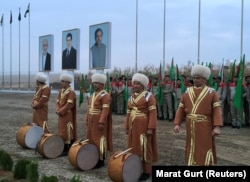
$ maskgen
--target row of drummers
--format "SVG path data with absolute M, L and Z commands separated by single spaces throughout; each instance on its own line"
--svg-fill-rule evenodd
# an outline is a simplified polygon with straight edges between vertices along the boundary
M 76 99 L 74 91 L 69 87 L 72 80 L 71 75 L 64 73 L 60 75 L 60 80 L 62 85 L 62 89 L 59 92 L 57 100 L 57 109 L 56 113 L 58 116 L 58 134 L 53 134 L 48 131 L 47 120 L 47 113 L 43 112 L 49 110 L 40 107 L 36 107 L 41 100 L 45 100 L 43 94 L 43 88 L 50 88 L 46 86 L 46 74 L 40 73 L 36 75 L 37 85 L 36 93 L 34 97 L 32 105 L 34 110 L 33 115 L 33 122 L 22 126 L 18 130 L 16 134 L 16 140 L 19 145 L 25 148 L 33 149 L 41 155 L 46 158 L 52 159 L 61 156 L 67 155 L 70 164 L 79 169 L 85 171 L 104 166 L 104 159 L 106 158 L 107 150 L 113 151 L 109 149 L 113 142 L 109 140 L 111 136 L 105 134 L 107 131 L 97 122 L 104 119 L 107 120 L 111 117 L 111 112 L 104 117 L 100 114 L 94 113 L 97 109 L 95 108 L 94 103 L 103 92 L 107 92 L 103 89 L 104 84 L 93 84 L 94 89 L 95 91 L 92 96 L 89 107 L 89 112 L 94 112 L 93 116 L 91 118 L 87 118 L 87 131 L 88 129 L 86 140 L 78 140 L 76 134 L 76 128 L 74 124 L 76 118 L 73 114 L 76 110 Z M 108 163 L 108 173 L 111 180 L 119 182 L 120 181 L 130 181 L 128 182 L 138 181 L 142 177 L 143 165 L 140 157 L 131 151 L 134 151 L 128 146 L 127 150 L 114 152 L 110 157 Z M 92 83 L 106 82 L 106 75 L 96 73 L 92 77 Z M 93 136 L 100 136 L 100 141 L 96 142 L 96 137 Z M 107 104 L 100 103 L 100 109 Z M 94 119 L 95 119 L 98 125 L 94 126 Z M 47 104 L 40 103 L 41 106 L 47 106 Z M 68 97 L 69 93 L 71 93 L 72 98 Z M 72 109 L 67 112 L 66 108 Z M 112 131 L 112 126 L 108 129 Z M 36 122 L 38 118 L 40 122 Z M 112 121 L 108 124 L 112 125 Z M 101 160 L 103 163 L 99 164 Z

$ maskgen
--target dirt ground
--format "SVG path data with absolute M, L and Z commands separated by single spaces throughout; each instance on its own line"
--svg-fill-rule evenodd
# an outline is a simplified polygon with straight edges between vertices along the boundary
M 105 167 L 88 171 L 81 171 L 73 167 L 66 156 L 53 159 L 47 159 L 38 154 L 37 155 L 33 149 L 26 149 L 17 144 L 16 139 L 16 133 L 20 126 L 32 121 L 32 110 L 30 106 L 34 92 L 25 93 L 5 91 L 0 91 L 0 132 L 0 148 L 6 151 L 11 155 L 15 162 L 18 159 L 23 158 L 37 160 L 39 163 L 39 175 L 40 177 L 45 174 L 49 176 L 53 175 L 57 176 L 60 182 L 68 182 L 76 174 L 81 176 L 82 181 L 111 181 L 108 175 L 107 165 L 110 155 L 110 153 L 105 162 Z M 233 128 L 226 126 L 222 128 L 222 134 L 216 138 L 217 147 L 218 165 L 226 166 L 230 166 L 234 165 L 239 166 L 250 165 L 250 128 L 233 129 Z M 157 132 L 158 150 L 159 160 L 153 165 L 185 165 L 184 158 L 185 134 L 185 126 L 183 123 L 180 134 L 174 134 L 172 130 L 173 126 L 173 123 L 166 121 L 158 121 Z M 113 145 L 114 151 L 123 150 L 127 149 L 126 146 L 126 136 L 123 127 L 124 116 L 113 114 Z M 86 97 L 83 104 L 77 108 L 78 135 L 78 139 L 85 139 L 85 115 L 87 108 Z M 51 133 L 57 133 L 57 117 L 54 109 L 57 93 L 55 90 L 51 97 L 49 103 L 49 127 Z M 0 170 L 0 180 L 3 175 Z

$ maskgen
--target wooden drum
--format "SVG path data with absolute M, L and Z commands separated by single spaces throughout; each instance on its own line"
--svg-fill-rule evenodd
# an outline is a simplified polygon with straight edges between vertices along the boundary
M 93 144 L 89 143 L 89 140 L 85 140 L 83 141 L 77 141 L 73 143 L 69 150 L 68 157 L 69 162 L 74 166 L 82 170 L 88 170 L 93 169 L 96 165 L 99 159 L 99 152 L 97 147 Z
M 41 137 L 44 133 L 43 129 L 39 126 L 28 125 L 24 125 L 19 128 L 16 134 L 16 139 L 17 143 L 23 147 L 26 147 L 31 149 L 35 149 L 37 145 L 37 144 Z
M 64 142 L 62 138 L 58 135 L 49 133 L 45 133 L 42 137 L 40 141 L 38 142 L 37 149 L 38 153 L 47 158 L 55 158 L 59 157 L 62 153 L 64 149 Z
M 108 164 L 108 174 L 111 180 L 117 182 L 137 182 L 139 179 L 141 174 L 142 168 L 141 160 L 140 159 L 138 155 L 134 154 L 133 154 L 129 152 L 132 148 L 130 148 L 124 151 L 119 151 L 113 154 L 110 158 Z

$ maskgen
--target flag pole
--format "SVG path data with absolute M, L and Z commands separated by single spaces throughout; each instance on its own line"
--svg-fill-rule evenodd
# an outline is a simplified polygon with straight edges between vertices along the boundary
M 243 20 L 244 6 L 244 0 L 242 0 L 241 15 L 241 40 L 240 55 L 240 61 L 242 58 L 243 44 Z
M 166 12 L 165 14 L 166 6 L 166 0 L 164 0 L 164 10 L 163 25 L 163 70 L 164 70 L 162 74 L 165 75 L 165 20 Z
M 20 24 L 21 18 L 21 14 L 20 13 L 21 9 L 19 6 L 19 18 L 18 16 L 19 24 L 19 91 L 20 89 L 20 53 L 21 55 L 20 46 Z
M 138 33 L 138 0 L 136 0 L 136 46 L 135 50 L 136 48 L 135 53 L 135 72 L 137 72 L 137 68 L 138 70 L 137 65 L 137 47 Z
M 2 89 L 4 89 L 4 15 L 2 14 L 1 22 L 2 30 Z
M 28 38 L 29 36 L 28 41 L 28 51 L 29 49 L 28 56 L 28 90 L 30 90 L 30 3 L 29 3 L 27 8 L 24 14 L 24 18 L 26 18 L 27 14 L 29 14 L 28 27 Z
M 200 17 L 201 5 L 201 1 L 199 0 L 199 4 L 198 17 L 198 55 L 197 64 L 201 63 L 200 62 Z
M 28 26 L 29 30 L 29 61 L 28 59 L 29 63 L 29 67 L 28 70 L 29 68 L 28 75 L 29 79 L 28 77 L 29 86 L 29 87 L 28 87 L 30 91 L 30 4 L 30 2 L 28 6 L 29 14 L 28 12 L 29 16 L 29 26 L 28 24 L 29 28 Z
M 221 67 L 222 71 L 221 78 L 221 82 L 224 82 L 224 59 L 223 57 L 222 64 L 222 69 Z
M 10 91 L 12 88 L 12 13 L 10 10 L 11 15 L 10 16 Z

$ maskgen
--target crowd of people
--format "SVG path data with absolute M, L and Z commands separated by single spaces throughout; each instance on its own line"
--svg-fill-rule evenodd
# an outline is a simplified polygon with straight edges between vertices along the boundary
M 209 85 L 210 87 L 214 88 L 218 95 L 220 101 L 222 112 L 223 125 L 233 127 L 231 128 L 249 127 L 250 125 L 249 117 L 250 113 L 250 75 L 246 75 L 243 83 L 242 84 L 242 109 L 240 110 L 236 109 L 233 103 L 235 97 L 238 78 L 237 76 L 233 76 L 233 78 L 227 82 L 223 80 L 221 76 L 215 75 L 212 78 L 212 85 Z M 151 92 L 155 96 L 157 107 L 157 116 L 158 120 L 162 120 L 171 122 L 174 120 L 176 112 L 177 111 L 182 94 L 186 91 L 187 88 L 194 86 L 194 81 L 191 75 L 181 75 L 181 78 L 175 79 L 170 79 L 170 75 L 166 75 L 162 78 L 158 76 L 148 76 L 149 80 L 149 84 L 146 86 L 146 90 Z M 131 77 L 127 77 L 123 75 L 118 78 L 110 77 L 111 84 L 110 82 L 112 101 L 112 109 L 113 113 L 126 115 L 126 95 L 131 96 L 133 92 L 133 87 Z M 207 79 L 206 85 L 208 85 L 208 81 Z
M 99 168 L 105 166 L 105 160 L 107 156 L 107 152 L 113 152 L 112 139 L 112 114 L 124 115 L 124 126 L 125 132 L 128 136 L 127 147 L 132 148 L 132 152 L 140 157 L 142 165 L 142 172 L 139 181 L 145 180 L 149 178 L 152 171 L 153 162 L 157 161 L 158 156 L 157 151 L 157 121 L 162 119 L 173 123 L 173 131 L 177 133 L 181 130 L 181 122 L 186 121 L 186 159 L 187 165 L 212 165 L 216 164 L 215 137 L 220 134 L 220 127 L 224 125 L 229 125 L 235 128 L 240 128 L 241 124 L 239 109 L 233 108 L 232 100 L 233 102 L 237 79 L 236 77 L 228 83 L 224 83 L 219 76 L 213 77 L 213 81 L 218 84 L 218 88 L 215 89 L 208 85 L 208 80 L 211 74 L 211 70 L 207 67 L 202 65 L 197 65 L 192 67 L 190 76 L 182 75 L 180 79 L 172 80 L 169 75 L 165 75 L 163 79 L 146 75 L 141 73 L 135 73 L 130 77 L 122 76 L 118 78 L 110 77 L 109 79 L 105 74 L 95 73 L 91 78 L 91 86 L 93 90 L 88 99 L 88 109 L 86 115 L 86 125 L 87 127 L 86 138 L 98 148 L 99 154 L 99 160 L 94 168 Z M 69 86 L 73 79 L 71 75 L 64 73 L 60 75 L 60 80 L 62 88 L 59 92 L 56 103 L 56 113 L 58 116 L 58 134 L 63 140 L 65 144 L 62 155 L 67 155 L 72 144 L 77 140 L 76 109 L 76 95 L 74 90 Z M 46 84 L 47 79 L 45 74 L 39 72 L 36 77 L 37 83 L 37 88 L 31 106 L 33 109 L 33 122 L 38 125 L 44 128 L 44 132 L 49 132 L 47 125 L 48 104 L 50 93 L 50 89 Z M 246 76 L 242 91 L 244 118 L 244 125 L 249 127 L 250 76 Z

